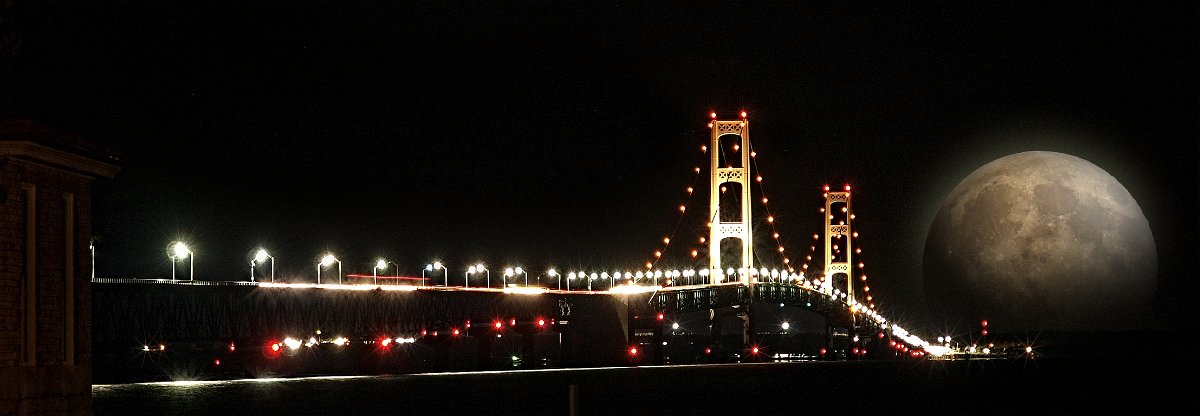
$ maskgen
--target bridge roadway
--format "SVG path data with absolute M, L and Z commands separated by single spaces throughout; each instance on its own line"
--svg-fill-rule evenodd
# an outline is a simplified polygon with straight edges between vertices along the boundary
M 684 313 L 710 311 L 714 320 L 719 312 L 737 309 L 734 313 L 742 315 L 757 303 L 802 308 L 823 316 L 829 326 L 865 333 L 891 331 L 881 316 L 869 311 L 852 312 L 853 307 L 831 295 L 798 284 L 768 282 L 679 285 L 675 287 L 648 287 L 644 285 L 623 284 L 606 290 L 559 290 L 539 287 L 475 288 L 385 284 L 328 284 L 215 281 L 171 281 L 164 279 L 96 278 L 91 281 L 99 287 L 159 287 L 228 288 L 240 288 L 239 293 L 256 289 L 291 289 L 286 293 L 298 293 L 303 290 L 326 289 L 330 295 L 347 291 L 351 293 L 407 293 L 435 295 L 442 297 L 461 294 L 465 297 L 486 296 L 493 301 L 490 313 L 497 316 L 528 314 L 562 318 L 570 312 L 559 301 L 569 302 L 595 296 L 605 296 L 624 304 L 629 317 L 662 313 L 673 315 Z M 450 325 L 481 316 L 480 311 L 439 311 L 443 316 L 420 314 L 417 319 L 427 325 Z M 623 327 L 637 326 L 635 320 L 631 325 L 628 316 L 622 316 Z M 334 301 L 352 303 L 353 297 L 339 296 Z M 255 310 L 252 315 L 270 315 L 273 311 Z M 312 325 L 329 325 L 329 320 L 311 321 Z M 257 303 L 279 303 L 269 299 L 258 299 Z M 516 308 L 515 305 L 537 305 L 532 308 Z M 403 302 L 386 302 L 391 307 Z M 415 300 L 409 296 L 396 300 Z M 509 300 L 496 305 L 494 300 Z M 100 290 L 97 294 L 103 297 L 106 291 Z M 158 311 L 170 308 L 150 307 Z M 239 300 L 223 300 L 227 302 L 243 302 Z
M 724 284 L 663 287 L 624 285 L 598 291 L 560 290 L 536 287 L 479 288 L 397 285 L 298 284 L 224 281 L 185 281 L 99 278 L 93 280 L 93 338 L 98 362 L 110 361 L 118 367 L 127 351 L 159 343 L 182 345 L 268 345 L 290 336 L 304 340 L 320 327 L 331 340 L 335 334 L 369 342 L 385 334 L 389 337 L 415 337 L 420 342 L 436 343 L 473 322 L 477 323 L 461 334 L 476 339 L 481 359 L 495 340 L 481 334 L 497 318 L 508 321 L 503 330 L 521 334 L 521 342 L 533 342 L 538 332 L 559 332 L 560 363 L 570 365 L 607 364 L 625 360 L 624 354 L 630 346 L 642 346 L 645 359 L 638 362 L 658 362 L 662 358 L 661 337 L 676 315 L 709 311 L 711 344 L 716 347 L 721 343 L 721 321 L 733 315 L 743 320 L 743 345 L 728 345 L 725 351 L 748 351 L 754 347 L 754 304 L 786 305 L 808 310 L 825 318 L 826 331 L 824 343 L 828 346 L 834 327 L 847 338 L 864 333 L 863 349 L 872 341 L 871 351 L 887 351 L 887 341 L 899 341 L 885 325 L 863 312 L 851 313 L 851 307 L 832 296 L 797 285 L 784 283 Z M 543 319 L 548 323 L 543 329 L 531 324 Z

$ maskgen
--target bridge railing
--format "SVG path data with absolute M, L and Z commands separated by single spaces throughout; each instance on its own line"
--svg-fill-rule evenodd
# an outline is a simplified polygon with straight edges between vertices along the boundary
M 654 310 L 666 310 L 676 312 L 683 312 L 696 311 L 741 304 L 746 299 L 747 287 L 737 284 L 698 287 L 658 292 L 650 300 L 649 307 Z
M 821 314 L 830 315 L 847 312 L 850 306 L 829 295 L 789 283 L 755 283 L 752 300 L 749 287 L 739 284 L 732 284 L 691 287 L 660 291 L 654 294 L 645 305 L 649 310 L 679 312 L 689 312 L 754 303 L 784 304 L 808 309 Z
M 169 284 L 180 285 L 203 286 L 257 286 L 259 282 L 237 281 L 220 281 L 198 280 L 182 280 L 160 279 L 119 278 L 109 278 L 99 277 L 91 279 L 91 283 L 110 284 Z

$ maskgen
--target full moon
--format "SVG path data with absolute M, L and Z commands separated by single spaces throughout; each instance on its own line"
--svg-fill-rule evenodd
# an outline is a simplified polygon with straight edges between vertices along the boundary
M 1147 220 L 1129 192 L 1113 177 L 1094 164 L 1074 156 L 1055 152 L 1035 151 L 1008 155 L 984 165 L 963 179 L 944 200 L 932 224 L 925 246 L 923 261 L 924 288 L 935 318 L 955 322 L 974 322 L 986 318 L 996 330 L 1089 330 L 1126 329 L 1143 326 L 1156 285 L 1157 263 L 1155 243 Z

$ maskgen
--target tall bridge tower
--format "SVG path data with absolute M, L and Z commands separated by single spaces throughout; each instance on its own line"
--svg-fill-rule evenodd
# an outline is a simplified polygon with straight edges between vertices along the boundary
M 711 156 L 710 205 L 709 218 L 710 224 L 709 247 L 710 271 L 721 270 L 721 242 L 728 238 L 737 238 L 741 243 L 741 268 L 752 268 L 752 242 L 750 191 L 750 146 L 746 113 L 742 111 L 740 120 L 716 120 L 716 114 L 712 113 L 710 152 Z M 721 216 L 720 196 L 722 186 L 728 183 L 738 183 L 740 191 L 740 218 L 736 221 L 724 221 Z M 725 159 L 725 166 L 721 166 L 721 157 L 725 150 L 721 146 L 721 136 L 734 135 L 740 138 L 737 148 L 731 149 L 737 156 Z M 750 275 L 746 273 L 741 275 L 742 283 L 750 284 Z
M 832 284 L 835 274 L 845 273 L 846 278 L 845 292 L 849 301 L 854 301 L 853 278 L 853 263 L 852 232 L 851 223 L 854 216 L 851 207 L 851 199 L 850 186 L 846 185 L 843 191 L 830 191 L 829 187 L 825 186 L 824 225 L 824 262 L 825 266 L 824 275 L 827 284 Z

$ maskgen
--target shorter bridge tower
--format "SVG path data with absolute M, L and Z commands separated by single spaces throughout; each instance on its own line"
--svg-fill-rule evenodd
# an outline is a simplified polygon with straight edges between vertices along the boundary
M 831 191 L 827 185 L 824 192 L 825 202 L 823 211 L 825 228 L 824 233 L 824 274 L 825 284 L 832 284 L 834 274 L 844 273 L 846 277 L 845 291 L 848 303 L 855 300 L 854 292 L 853 265 L 853 234 L 851 224 L 854 217 L 851 205 L 851 194 L 849 185 L 845 185 L 842 191 Z

